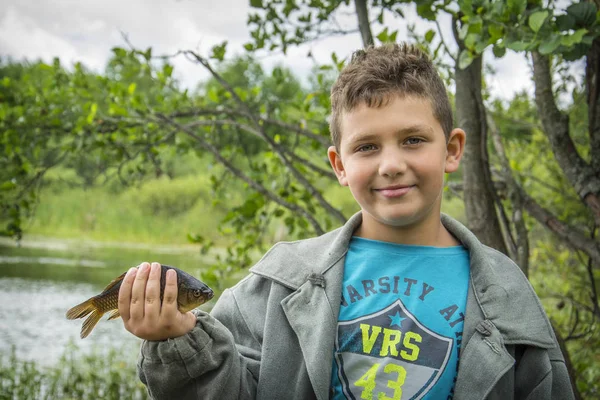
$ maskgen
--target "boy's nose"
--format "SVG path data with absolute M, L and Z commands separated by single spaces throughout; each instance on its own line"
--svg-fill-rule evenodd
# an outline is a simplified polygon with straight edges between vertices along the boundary
M 379 169 L 379 174 L 382 176 L 390 176 L 392 177 L 402 173 L 406 172 L 407 166 L 403 156 L 397 152 L 388 151 L 383 153 L 380 160 Z

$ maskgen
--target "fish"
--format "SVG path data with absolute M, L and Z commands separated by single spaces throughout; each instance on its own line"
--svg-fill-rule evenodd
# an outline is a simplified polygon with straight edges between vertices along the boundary
M 118 294 L 126 272 L 121 275 L 110 282 L 101 293 L 69 309 L 66 313 L 66 318 L 70 320 L 87 317 L 82 326 L 80 335 L 82 339 L 88 336 L 105 313 L 110 312 L 108 320 L 119 318 L 120 314 L 118 308 Z M 213 298 L 214 294 L 213 290 L 204 283 L 187 273 L 177 268 L 170 266 L 161 264 L 160 293 L 161 304 L 163 299 L 167 270 L 172 269 L 177 272 L 177 289 L 178 287 L 177 305 L 178 309 L 183 313 L 191 310 L 203 304 Z

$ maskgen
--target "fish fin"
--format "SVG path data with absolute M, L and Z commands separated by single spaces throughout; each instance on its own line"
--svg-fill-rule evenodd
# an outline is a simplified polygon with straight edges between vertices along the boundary
M 115 309 L 110 313 L 108 319 L 106 320 L 110 320 L 115 319 L 120 317 L 120 314 L 118 309 Z
M 118 277 L 112 280 L 103 290 L 103 292 L 105 292 L 107 291 L 123 280 L 127 272 L 125 272 Z
M 104 313 L 99 312 L 98 310 L 94 310 L 84 322 L 82 326 L 81 335 L 80 335 L 82 339 L 88 336 L 101 318 Z
M 93 298 L 90 298 L 82 303 L 73 307 L 66 312 L 66 319 L 75 319 L 82 318 L 96 310 L 96 308 L 93 302 Z

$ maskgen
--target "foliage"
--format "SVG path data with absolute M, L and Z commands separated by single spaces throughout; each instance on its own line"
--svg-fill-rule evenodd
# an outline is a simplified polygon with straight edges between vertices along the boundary
M 495 56 L 502 57 L 508 49 L 515 51 L 528 51 L 536 49 L 543 55 L 559 54 L 569 61 L 577 60 L 585 56 L 590 48 L 594 39 L 598 37 L 600 33 L 596 3 L 584 1 L 568 3 L 564 9 L 558 7 L 558 2 L 550 2 L 519 0 L 505 2 L 470 0 L 460 2 L 460 19 L 463 24 L 459 32 L 459 38 L 464 41 L 466 47 L 460 55 L 461 66 L 466 67 L 474 58 L 483 53 L 487 46 L 492 45 Z
M 112 348 L 107 351 L 97 351 L 88 355 L 80 355 L 74 346 L 69 346 L 57 364 L 48 367 L 40 365 L 33 361 L 25 361 L 18 358 L 14 349 L 10 354 L 0 354 L 0 399 L 40 400 L 51 399 L 76 399 L 80 400 L 95 399 L 117 400 L 125 398 L 135 400 L 149 399 L 146 389 L 137 377 L 135 366 L 136 353 L 130 349 L 118 349 Z
M 103 181 L 114 187 L 117 178 L 123 186 L 161 176 L 159 183 L 149 185 L 140 206 L 175 218 L 192 208 L 193 198 L 207 192 L 170 182 L 177 177 L 178 159 L 195 156 L 221 167 L 207 170 L 213 206 L 226 211 L 218 232 L 233 244 L 216 256 L 217 263 L 210 272 L 213 282 L 250 265 L 255 255 L 264 251 L 275 226 L 285 226 L 285 238 L 301 238 L 323 232 L 344 221 L 353 207 L 336 202 L 326 192 L 335 182 L 324 155 L 329 142 L 327 120 L 329 105 L 328 89 L 335 75 L 346 63 L 334 52 L 328 65 L 316 65 L 309 89 L 304 88 L 283 66 L 266 73 L 254 59 L 257 51 L 279 51 L 330 35 L 341 35 L 360 31 L 364 43 L 396 41 L 400 29 L 386 20 L 402 18 L 407 7 L 415 4 L 420 23 L 436 24 L 419 39 L 409 26 L 419 44 L 427 48 L 448 76 L 480 64 L 474 63 L 490 45 L 496 58 L 504 55 L 507 50 L 532 52 L 537 69 L 547 61 L 553 72 L 560 72 L 566 61 L 587 58 L 598 38 L 598 14 L 595 2 L 487 1 L 482 0 L 316 1 L 252 0 L 248 23 L 253 40 L 245 45 L 250 55 L 225 62 L 227 42 L 213 48 L 211 59 L 190 51 L 180 53 L 211 73 L 212 78 L 192 92 L 181 90 L 172 78 L 173 68 L 168 59 L 153 55 L 151 49 L 144 51 L 116 48 L 104 75 L 94 75 L 77 64 L 71 73 L 59 64 L 3 64 L 0 75 L 0 138 L 4 153 L 0 154 L 0 201 L 6 234 L 21 237 L 22 217 L 32 209 L 37 191 L 49 169 L 60 163 L 74 169 L 86 188 Z M 582 343 L 593 343 L 600 311 L 595 293 L 597 268 L 588 261 L 597 245 L 597 225 L 580 189 L 584 185 L 559 158 L 561 135 L 553 135 L 543 104 L 554 104 L 558 93 L 567 93 L 568 79 L 553 88 L 551 80 L 539 83 L 540 90 L 551 94 L 535 106 L 523 93 L 507 104 L 488 98 L 487 105 L 506 150 L 493 152 L 490 159 L 495 179 L 509 189 L 497 192 L 502 201 L 495 205 L 505 214 L 505 232 L 515 247 L 520 244 L 514 238 L 525 195 L 529 204 L 542 208 L 543 218 L 530 209 L 524 220 L 525 235 L 519 236 L 521 242 L 532 241 L 531 259 L 542 265 L 532 267 L 532 280 L 545 291 L 538 274 L 548 273 L 553 290 L 560 285 L 556 277 L 570 273 L 580 286 L 559 287 L 568 304 L 554 313 L 553 304 L 545 301 L 574 352 L 580 388 L 584 394 L 597 394 L 596 373 L 585 370 L 591 354 L 582 352 Z M 584 90 L 575 90 L 567 103 L 565 132 L 585 161 L 595 160 L 589 138 L 594 129 L 587 122 L 597 107 Z M 451 16 L 458 54 L 451 52 L 437 22 L 441 12 Z M 337 18 L 352 8 L 359 21 L 358 29 L 339 26 Z M 201 245 L 203 252 L 213 249 L 213 237 L 191 231 L 190 240 Z M 538 223 L 549 229 L 568 220 L 559 241 L 546 235 Z M 571 327 L 574 309 L 588 328 L 584 334 Z M 232 200 L 232 193 L 244 193 L 238 202 Z M 442 63 L 444 56 L 454 60 L 456 65 Z M 166 204 L 179 204 L 178 210 L 168 210 Z M 161 187 L 174 189 L 172 193 L 159 193 Z M 588 248 L 571 240 L 576 235 Z M 577 250 L 566 251 L 565 243 Z M 480 101 L 481 93 L 471 93 Z
M 43 199 L 36 207 L 36 215 L 23 225 L 29 232 L 50 237 L 76 237 L 84 239 L 125 242 L 141 242 L 161 244 L 184 244 L 188 233 L 203 235 L 220 246 L 226 244 L 218 233 L 218 225 L 227 212 L 223 206 L 213 205 L 213 195 L 208 174 L 204 173 L 171 179 L 161 178 L 144 182 L 113 192 L 110 186 L 101 186 L 85 189 L 80 187 L 63 185 L 61 180 L 55 179 L 66 172 L 48 173 L 52 180 L 39 192 Z M 228 199 L 231 204 L 242 203 L 243 191 L 228 193 Z

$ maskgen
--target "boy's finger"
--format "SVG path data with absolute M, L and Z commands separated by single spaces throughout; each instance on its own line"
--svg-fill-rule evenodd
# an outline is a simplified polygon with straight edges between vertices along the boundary
M 145 306 L 144 315 L 146 319 L 156 320 L 160 313 L 160 290 L 161 268 L 160 264 L 156 263 L 152 263 L 150 270 L 145 292 Z
M 144 316 L 144 308 L 145 304 L 144 302 L 146 285 L 150 268 L 149 263 L 145 262 L 140 265 L 136 274 L 133 284 L 131 297 L 130 310 L 130 319 L 141 320 Z
M 171 270 L 167 270 L 166 276 L 164 293 L 163 298 L 163 304 L 161 312 L 161 316 L 175 315 L 177 308 L 177 297 L 178 293 L 177 284 L 177 275 L 175 270 L 169 269 Z
M 119 290 L 118 299 L 118 308 L 121 318 L 125 321 L 129 320 L 130 314 L 130 308 L 132 287 L 133 283 L 137 270 L 137 268 L 133 267 L 128 270 L 128 271 L 123 279 L 123 281 Z

